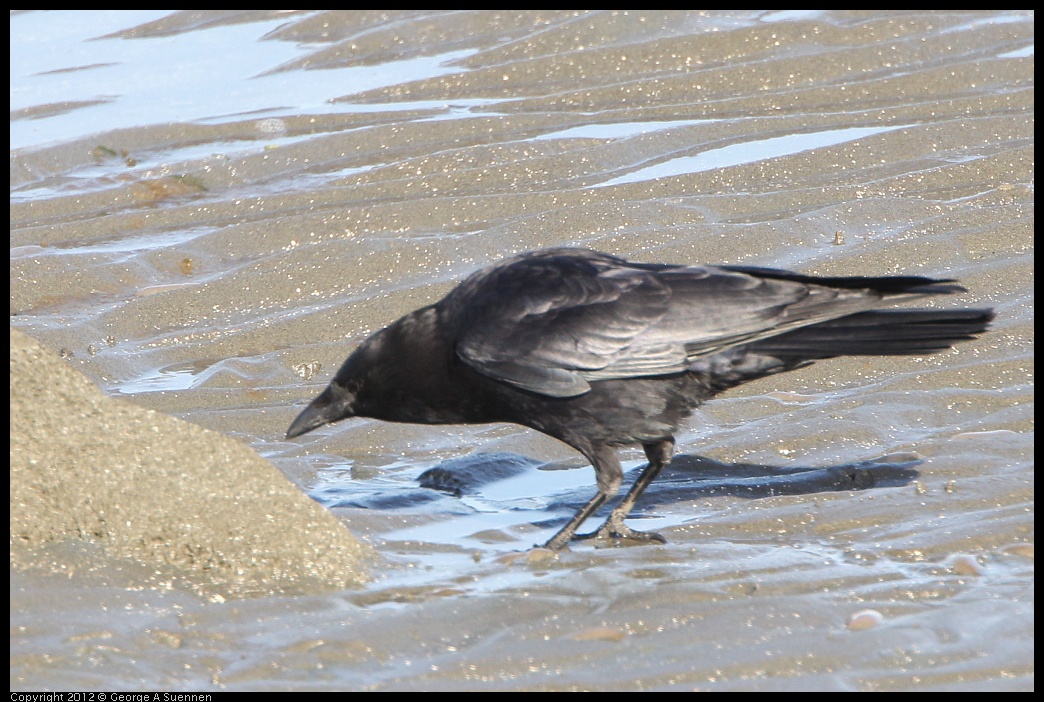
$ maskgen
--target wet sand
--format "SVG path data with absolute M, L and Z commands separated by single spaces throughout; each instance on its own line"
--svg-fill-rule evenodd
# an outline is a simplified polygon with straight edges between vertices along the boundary
M 213 13 L 178 13 L 119 35 L 147 47 L 151 38 L 220 36 L 231 56 L 309 42 L 296 58 L 267 62 L 234 87 L 322 83 L 333 102 L 316 106 L 290 92 L 203 119 L 151 119 L 116 128 L 120 113 L 79 134 L 76 122 L 121 105 L 65 94 L 13 112 L 11 186 L 11 325 L 40 344 L 12 336 L 12 428 L 11 689 L 390 689 L 1027 690 L 1033 688 L 1033 288 L 1033 19 L 1017 13 L 388 13 Z M 940 304 L 998 308 L 996 328 L 980 340 L 927 359 L 839 359 L 747 386 L 703 407 L 677 444 L 722 463 L 813 468 L 916 455 L 919 475 L 909 484 L 849 492 L 667 499 L 636 509 L 636 519 L 667 536 L 667 546 L 603 549 L 580 545 L 556 557 L 526 551 L 555 530 L 568 496 L 594 486 L 593 473 L 565 446 L 515 426 L 421 427 L 355 420 L 289 443 L 281 437 L 303 403 L 319 391 L 358 340 L 404 313 L 435 300 L 473 269 L 513 252 L 568 243 L 641 260 L 769 265 L 828 275 L 914 274 L 958 278 L 970 293 Z M 516 480 L 422 502 L 415 478 L 431 467 L 482 451 L 535 459 Z M 360 552 L 331 514 L 382 556 L 365 562 L 372 582 L 358 588 Z M 144 55 L 125 62 L 173 82 L 174 69 Z M 108 422 L 102 430 L 55 413 L 56 402 Z M 70 137 L 38 144 L 19 130 L 35 125 Z M 133 90 L 133 80 L 109 77 L 92 95 Z M 396 79 L 383 73 L 394 60 L 429 74 Z M 33 461 L 43 459 L 52 482 L 22 481 Z M 356 504 L 402 492 L 404 500 L 381 510 Z M 848 624 L 863 609 L 879 612 L 868 629 Z M 57 388 L 39 384 L 44 363 Z M 120 519 L 89 525 L 101 511 Z

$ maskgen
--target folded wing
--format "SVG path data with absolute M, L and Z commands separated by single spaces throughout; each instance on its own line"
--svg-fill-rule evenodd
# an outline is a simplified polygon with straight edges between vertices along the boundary
M 816 278 L 770 269 L 631 263 L 602 253 L 574 249 L 553 249 L 520 256 L 474 274 L 439 303 L 440 313 L 456 332 L 458 356 L 479 373 L 542 395 L 557 397 L 577 396 L 590 390 L 589 381 L 673 374 L 686 371 L 694 360 L 731 348 L 880 306 L 883 297 L 902 299 L 960 290 L 926 278 Z

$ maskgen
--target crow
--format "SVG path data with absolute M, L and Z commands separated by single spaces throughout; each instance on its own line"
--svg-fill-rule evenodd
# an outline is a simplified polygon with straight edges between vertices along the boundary
M 580 248 L 555 248 L 519 254 L 473 273 L 438 302 L 414 311 L 367 338 L 348 357 L 330 384 L 297 417 L 285 434 L 288 440 L 327 424 L 355 416 L 424 424 L 516 423 L 552 436 L 582 453 L 594 468 L 599 491 L 543 546 L 558 551 L 574 539 L 595 537 L 665 543 L 661 534 L 634 530 L 623 522 L 641 494 L 671 460 L 675 433 L 697 406 L 725 390 L 756 379 L 806 366 L 817 360 L 849 355 L 923 355 L 942 351 L 985 331 L 994 316 L 992 309 L 876 309 L 891 303 L 966 291 L 953 280 L 910 276 L 862 277 L 818 277 L 769 268 L 729 265 L 704 266 L 630 262 L 608 254 Z M 577 534 L 578 527 L 619 490 L 624 476 L 616 448 L 640 443 L 649 461 L 627 494 L 595 533 Z

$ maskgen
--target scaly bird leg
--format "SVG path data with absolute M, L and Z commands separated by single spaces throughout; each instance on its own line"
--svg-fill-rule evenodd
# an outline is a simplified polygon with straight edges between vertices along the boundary
M 613 510 L 604 524 L 595 532 L 575 535 L 573 539 L 584 539 L 605 537 L 619 540 L 623 539 L 644 542 L 666 543 L 666 539 L 658 533 L 637 531 L 624 524 L 624 520 L 628 515 L 638 498 L 671 460 L 674 446 L 674 439 L 667 439 L 659 442 L 642 444 L 649 462 L 619 505 Z

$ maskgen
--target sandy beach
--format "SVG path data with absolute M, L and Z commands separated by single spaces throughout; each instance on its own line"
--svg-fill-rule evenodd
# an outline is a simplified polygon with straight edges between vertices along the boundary
M 1021 12 L 567 12 L 563 11 L 111 12 L 12 14 L 11 281 L 11 690 L 1033 690 L 1033 491 L 1033 13 Z M 405 313 L 435 301 L 473 270 L 515 252 L 560 245 L 589 247 L 638 261 L 775 266 L 818 275 L 919 275 L 958 279 L 969 292 L 931 305 L 996 308 L 998 320 L 983 338 L 930 358 L 838 358 L 752 384 L 706 404 L 678 437 L 679 462 L 635 509 L 633 524 L 663 532 L 668 544 L 618 549 L 579 544 L 557 555 L 534 552 L 594 490 L 594 472 L 570 447 L 516 425 L 420 426 L 354 419 L 286 442 L 285 429 L 363 338 Z M 779 477 L 820 470 L 808 490 Z M 621 452 L 628 472 L 643 464 L 640 449 Z M 442 467 L 454 490 L 420 477 Z M 859 475 L 859 481 L 823 486 L 823 476 Z M 792 488 L 757 489 L 778 479 Z

